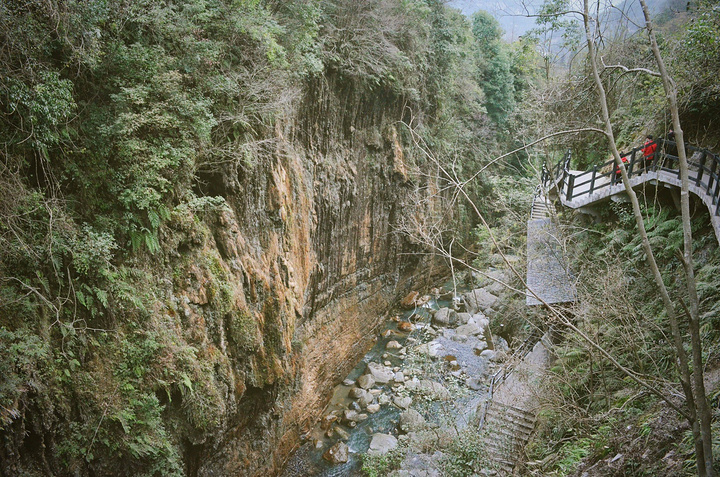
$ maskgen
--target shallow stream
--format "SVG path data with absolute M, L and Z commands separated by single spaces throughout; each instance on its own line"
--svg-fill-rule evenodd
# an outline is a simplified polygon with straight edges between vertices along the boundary
M 306 443 L 290 458 L 283 473 L 282 477 L 317 476 L 326 477 L 362 475 L 362 454 L 367 453 L 373 433 L 397 434 L 397 422 L 403 410 L 391 403 L 381 405 L 377 413 L 367 413 L 367 419 L 357 422 L 354 428 L 347 425 L 330 427 L 341 427 L 350 436 L 345 440 L 336 432 L 331 437 L 327 437 L 319 422 L 311 432 Z M 405 370 L 407 364 L 398 351 L 385 349 L 388 343 L 394 340 L 407 350 L 433 338 L 423 337 L 423 325 L 430 322 L 431 316 L 427 310 L 451 306 L 451 302 L 431 299 L 424 307 L 405 312 L 400 317 L 400 321 L 414 321 L 419 328 L 409 333 L 398 331 L 398 323 L 389 319 L 377 342 L 349 373 L 344 383 L 335 387 L 333 395 L 322 416 L 326 416 L 335 411 L 341 412 L 346 409 L 352 409 L 356 404 L 349 394 L 356 380 L 366 372 L 369 362 L 381 363 L 390 368 Z M 472 348 L 477 339 L 468 344 L 451 339 L 455 331 L 450 328 L 440 328 L 432 342 L 441 345 L 441 350 L 435 359 L 446 371 L 448 376 L 453 375 L 457 383 L 468 377 L 487 377 L 489 363 Z M 425 418 L 431 423 L 436 416 L 445 416 L 434 420 L 447 419 L 448 414 L 452 416 L 452 424 L 457 430 L 465 427 L 474 415 L 475 411 L 486 395 L 486 387 L 482 384 L 471 389 L 463 385 L 461 396 L 451 402 L 423 402 Z M 348 462 L 340 464 L 333 464 L 323 458 L 323 454 L 342 438 L 349 448 Z M 397 384 L 390 383 L 375 386 L 373 391 L 377 399 L 379 392 L 391 397 L 397 390 Z M 452 290 L 452 282 L 443 286 L 443 291 Z M 434 425 L 448 425 L 448 422 L 435 422 Z M 457 289 L 459 294 L 466 291 Z

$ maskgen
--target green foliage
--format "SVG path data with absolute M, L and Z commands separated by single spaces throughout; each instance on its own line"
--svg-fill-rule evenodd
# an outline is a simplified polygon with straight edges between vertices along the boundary
M 0 327 L 0 354 L 3 358 L 0 362 L 0 374 L 4 377 L 0 382 L 0 430 L 4 430 L 9 425 L 20 415 L 18 407 L 27 394 L 41 392 L 42 382 L 46 377 L 47 367 L 51 352 L 49 345 L 38 336 L 25 330 L 11 331 L 4 327 Z
M 497 20 L 485 11 L 480 10 L 472 16 L 473 25 L 472 30 L 476 43 L 479 69 L 480 83 L 485 91 L 486 99 L 485 106 L 491 119 L 498 125 L 503 125 L 515 106 L 514 76 L 508 47 L 501 41 L 502 31 Z
M 3 89 L 6 96 L 3 101 L 4 108 L 9 120 L 16 123 L 17 130 L 10 136 L 3 135 L 9 145 L 16 145 L 28 142 L 28 145 L 47 154 L 48 148 L 57 144 L 63 139 L 69 139 L 67 124 L 76 107 L 72 92 L 73 83 L 66 79 L 61 79 L 58 71 L 46 70 L 40 70 L 32 84 L 28 84 L 20 79 L 9 77 Z M 18 130 L 27 134 L 17 134 Z
M 399 445 L 387 453 L 380 455 L 372 455 L 367 453 L 362 455 L 362 470 L 365 475 L 369 477 L 382 477 L 399 468 L 405 456 L 407 449 L 405 445 Z
M 446 452 L 447 456 L 444 462 L 443 475 L 455 477 L 459 477 L 471 475 L 478 473 L 483 469 L 492 468 L 491 464 L 486 455 L 484 441 L 483 443 L 484 434 L 479 432 L 475 429 L 470 428 L 463 431 L 455 437 Z M 491 429 L 486 432 L 492 432 Z

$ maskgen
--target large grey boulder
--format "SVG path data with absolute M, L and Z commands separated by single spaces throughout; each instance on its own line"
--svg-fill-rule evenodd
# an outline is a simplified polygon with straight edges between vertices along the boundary
M 357 422 L 361 420 L 357 411 L 353 410 L 344 410 L 343 413 L 343 422 Z
M 348 455 L 349 449 L 347 445 L 343 442 L 338 442 L 327 451 L 323 456 L 324 459 L 329 461 L 334 464 L 344 463 L 348 462 Z
M 424 428 L 426 424 L 424 417 L 418 412 L 412 409 L 408 409 L 401 414 L 398 425 L 399 430 L 405 433 L 415 432 Z
M 361 395 L 358 399 L 358 404 L 363 408 L 365 408 L 374 401 L 374 396 L 372 393 L 365 391 L 362 396 Z
M 484 313 L 495 305 L 499 298 L 483 288 L 479 288 L 471 291 L 463 296 L 465 302 L 467 313 L 474 314 L 481 310 Z
M 482 313 L 480 312 L 479 312 L 471 316 L 473 317 L 469 321 L 469 323 L 474 323 L 478 325 L 480 327 L 484 329 L 488 327 L 489 325 L 489 318 Z
M 397 447 L 398 443 L 397 439 L 393 436 L 388 434 L 377 433 L 373 435 L 370 444 L 369 449 L 367 453 L 371 455 L 383 455 L 387 453 L 391 450 Z
M 449 308 L 445 307 L 438 310 L 432 318 L 432 323 L 436 325 L 436 326 L 447 327 L 457 322 L 457 312 Z
M 368 389 L 374 386 L 376 382 L 376 381 L 372 375 L 368 374 L 361 376 L 357 379 L 357 384 L 360 388 L 364 389 Z
M 472 315 L 469 314 L 469 313 L 461 312 L 457 314 L 457 324 L 462 325 L 467 324 L 470 319 Z
M 354 399 L 358 399 L 365 394 L 366 390 L 363 389 L 358 387 L 353 387 L 349 392 L 349 397 Z
M 394 378 L 394 374 L 393 369 L 377 363 L 372 362 L 368 364 L 368 374 L 372 376 L 375 383 L 380 384 L 387 384 Z
M 393 404 L 402 409 L 408 409 L 412 403 L 412 398 L 408 397 L 398 396 L 394 396 L 392 400 Z
M 424 355 L 433 358 L 437 357 L 443 350 L 443 346 L 437 341 L 434 340 L 429 343 L 426 343 L 416 346 L 415 349 L 418 354 Z
M 481 334 L 484 330 L 475 324 L 467 324 L 459 326 L 455 329 L 456 335 L 462 335 L 471 336 Z
M 399 342 L 395 340 L 390 340 L 386 345 L 386 349 L 389 350 L 394 350 L 399 349 L 402 347 L 399 343 Z

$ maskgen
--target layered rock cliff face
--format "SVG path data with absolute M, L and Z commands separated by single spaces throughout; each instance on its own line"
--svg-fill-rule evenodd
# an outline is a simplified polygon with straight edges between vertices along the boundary
M 312 99 L 316 111 L 305 112 L 315 118 L 313 130 L 299 132 L 298 125 L 308 118 L 282 123 L 275 129 L 275 152 L 250 169 L 210 174 L 201 185 L 208 194 L 224 196 L 230 207 L 207 214 L 201 223 L 193 212 L 172 218 L 170 235 L 179 237 L 176 256 L 166 264 L 173 278 L 165 291 L 176 306 L 166 316 L 182 329 L 185 337 L 214 368 L 213 377 L 203 383 L 215 416 L 213 425 L 197 425 L 179 393 L 165 400 L 167 419 L 185 423 L 176 427 L 189 475 L 260 475 L 277 469 L 318 417 L 333 387 L 368 349 L 395 298 L 442 269 L 425 262 L 418 278 L 420 259 L 407 254 L 419 250 L 397 231 L 402 216 L 426 213 L 417 204 L 423 193 L 407 174 L 408 164 L 396 129 L 392 125 L 393 109 L 356 96 L 346 113 L 334 113 L 330 103 L 339 104 L 330 86 L 323 85 Z M 346 115 L 366 114 L 347 121 Z M 207 409 L 198 411 L 207 420 Z

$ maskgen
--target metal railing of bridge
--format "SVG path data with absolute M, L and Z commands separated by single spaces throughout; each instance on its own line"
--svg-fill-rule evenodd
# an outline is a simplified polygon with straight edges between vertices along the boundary
M 568 150 L 564 157 L 549 171 L 543 164 L 542 175 L 542 184 L 547 190 L 556 186 L 559 195 L 567 202 L 585 196 L 589 196 L 605 188 L 622 184 L 613 159 L 579 174 L 572 174 L 569 168 L 572 151 Z M 671 152 L 677 151 L 677 142 L 659 139 L 651 143 L 637 147 L 621 155 L 625 164 L 629 179 L 650 171 L 662 171 L 676 174 L 680 180 L 679 158 Z M 690 182 L 699 188 L 703 189 L 710 198 L 714 209 L 709 211 L 720 217 L 720 157 L 708 150 L 686 145 Z M 656 148 L 651 160 L 647 160 L 643 152 L 646 147 L 655 144 Z

